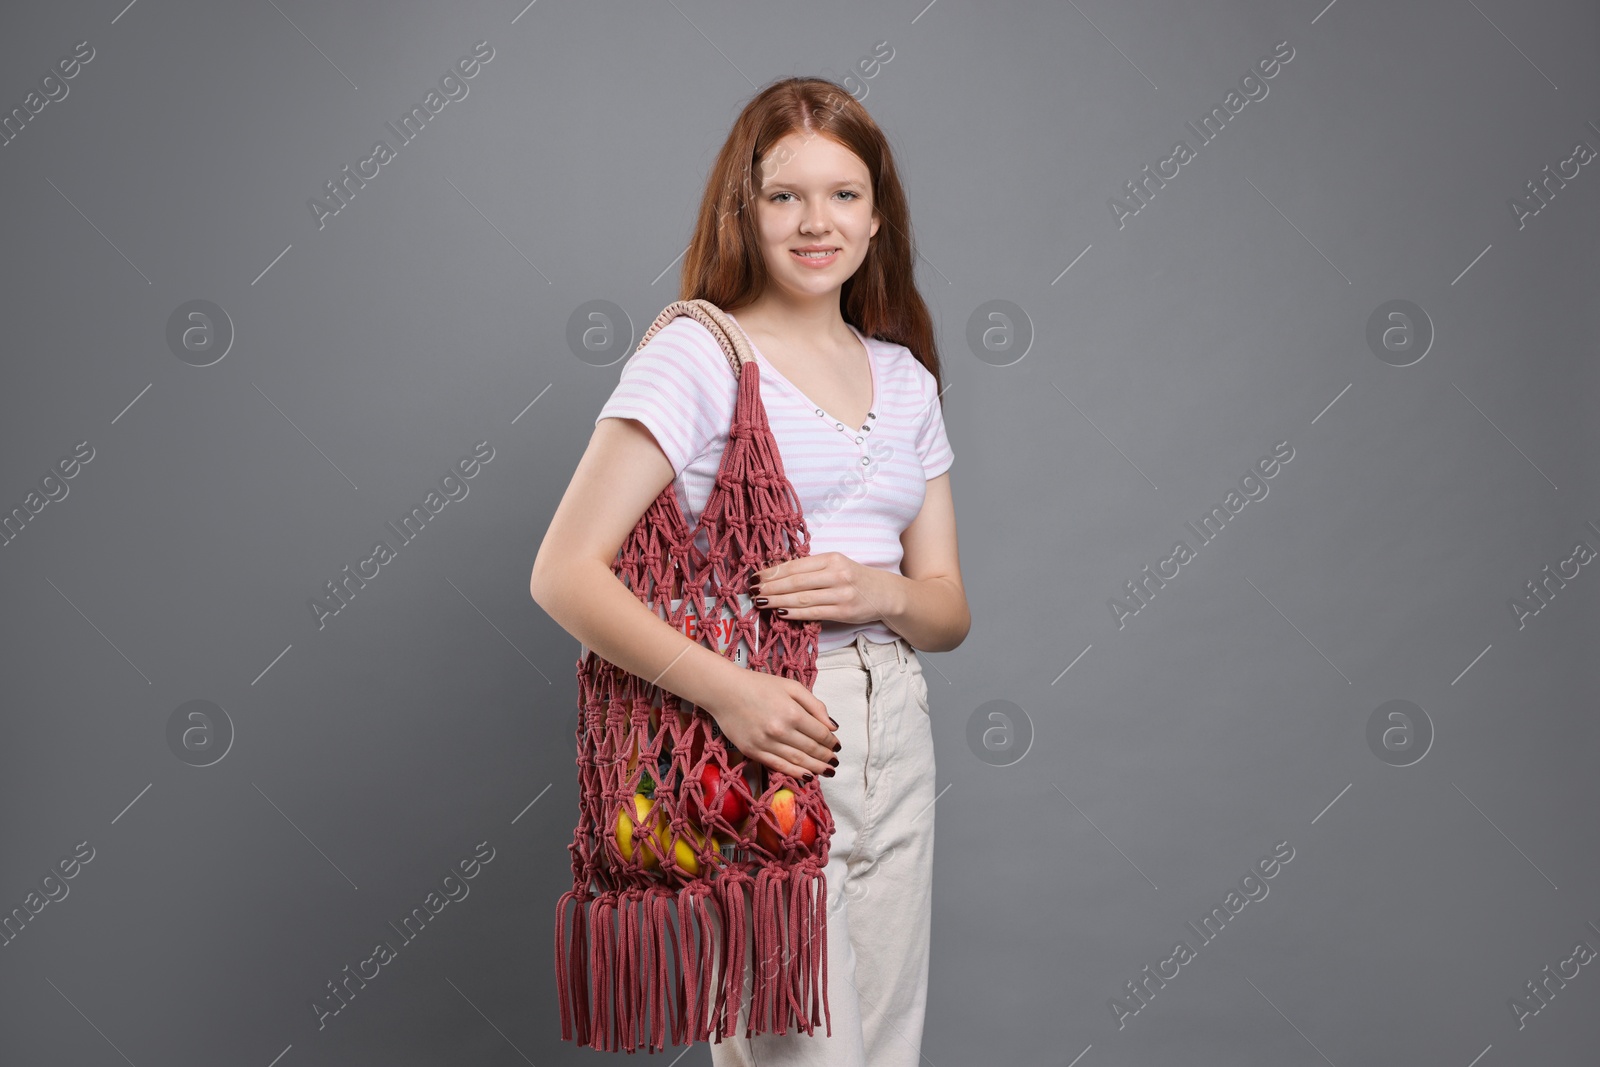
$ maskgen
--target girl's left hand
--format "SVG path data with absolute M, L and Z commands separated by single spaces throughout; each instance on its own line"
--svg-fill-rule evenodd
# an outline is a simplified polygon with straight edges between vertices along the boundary
M 884 570 L 863 565 L 838 552 L 825 553 L 782 562 L 754 572 L 752 579 L 752 593 L 757 607 L 773 610 L 784 609 L 783 616 L 792 621 L 830 620 L 848 623 L 869 623 L 885 617 L 893 596 L 892 581 L 896 576 Z

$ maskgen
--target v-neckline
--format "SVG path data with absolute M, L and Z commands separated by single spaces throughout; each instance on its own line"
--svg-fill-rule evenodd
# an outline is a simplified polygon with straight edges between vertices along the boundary
M 866 418 L 860 427 L 850 427 L 841 419 L 821 407 L 777 369 L 761 352 L 742 324 L 738 324 L 764 371 L 769 372 L 820 416 L 835 423 L 836 429 L 853 435 L 868 430 L 875 421 L 879 392 L 879 381 L 877 363 L 867 338 L 852 324 L 846 321 L 847 326 L 860 342 L 867 355 L 872 387 L 872 393 Z M 730 313 L 736 324 L 738 320 Z

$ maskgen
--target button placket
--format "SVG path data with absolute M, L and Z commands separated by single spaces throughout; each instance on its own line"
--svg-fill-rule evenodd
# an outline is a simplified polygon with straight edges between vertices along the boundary
M 866 440 L 863 435 L 871 433 L 874 420 L 878 417 L 876 412 L 870 410 L 867 415 L 867 420 L 862 426 L 855 430 L 847 429 L 842 422 L 834 419 L 818 406 L 814 411 L 824 422 L 833 421 L 835 429 L 847 438 L 853 438 L 853 442 L 860 446 Z M 870 457 L 863 456 L 860 462 L 864 465 L 870 465 Z

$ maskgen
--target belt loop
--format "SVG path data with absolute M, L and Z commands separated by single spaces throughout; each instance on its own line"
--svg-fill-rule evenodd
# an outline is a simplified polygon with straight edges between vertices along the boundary
M 900 672 L 903 673 L 907 670 L 907 660 L 902 643 L 903 639 L 897 637 L 894 642 L 896 656 Z

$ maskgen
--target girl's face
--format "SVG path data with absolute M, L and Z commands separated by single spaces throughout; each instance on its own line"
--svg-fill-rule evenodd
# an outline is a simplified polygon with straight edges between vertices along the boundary
M 762 183 L 755 201 L 759 237 L 770 282 L 798 298 L 817 298 L 837 291 L 862 263 L 881 222 L 871 202 L 871 176 L 863 160 L 838 142 L 823 135 L 792 132 L 774 144 L 758 166 L 756 176 Z

